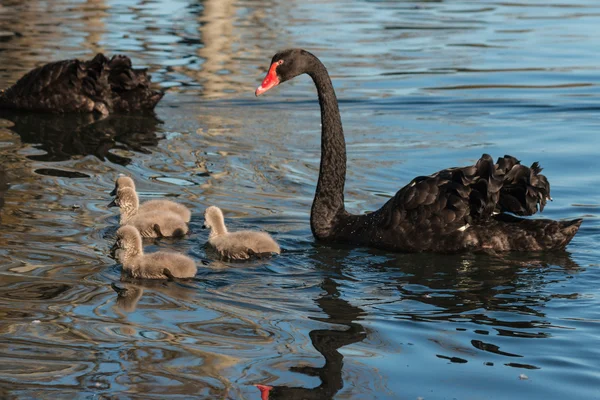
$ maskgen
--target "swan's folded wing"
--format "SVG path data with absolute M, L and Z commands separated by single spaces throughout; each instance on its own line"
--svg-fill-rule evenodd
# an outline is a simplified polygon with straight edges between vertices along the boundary
M 93 108 L 94 101 L 103 97 L 109 88 L 105 66 L 108 60 L 102 54 L 98 54 L 94 59 L 84 62 L 76 59 L 53 62 L 34 69 L 26 74 L 0 96 L 0 106 L 8 108 L 16 108 L 41 111 L 48 110 L 54 110 L 71 111 L 83 109 L 90 112 Z
M 44 108 L 43 102 L 41 94 L 55 89 L 57 85 L 67 87 L 70 83 L 70 78 L 73 74 L 77 75 L 78 71 L 78 60 L 66 60 L 47 64 L 41 67 L 36 68 L 28 72 L 13 85 L 3 92 L 0 98 L 0 106 L 8 108 L 40 109 Z
M 434 228 L 440 232 L 458 229 L 475 220 L 487 220 L 497 211 L 501 195 L 505 193 L 506 204 L 515 203 L 514 208 L 520 203 L 502 190 L 505 183 L 506 170 L 512 171 L 519 162 L 514 157 L 506 156 L 501 165 L 495 164 L 489 155 L 485 154 L 472 166 L 446 169 L 429 176 L 417 177 L 408 185 L 399 191 L 396 195 L 388 204 L 388 212 L 397 214 L 391 216 L 390 221 L 407 220 L 423 229 Z M 545 186 L 541 179 L 536 183 L 540 186 Z

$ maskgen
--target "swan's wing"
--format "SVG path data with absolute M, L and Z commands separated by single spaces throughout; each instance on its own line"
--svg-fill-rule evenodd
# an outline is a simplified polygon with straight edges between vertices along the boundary
M 26 74 L 0 96 L 0 106 L 10 108 L 17 108 L 33 110 L 92 111 L 96 101 L 103 100 L 110 89 L 107 78 L 108 74 L 106 66 L 108 61 L 102 54 L 98 54 L 94 59 L 85 62 L 77 60 L 66 60 L 50 63 L 32 70 Z
M 77 68 L 77 60 L 65 60 L 47 64 L 41 67 L 33 69 L 22 77 L 11 87 L 7 90 L 7 94 L 11 94 L 15 96 L 28 96 L 42 93 L 46 88 L 54 86 L 56 82 L 68 81 L 67 75 L 72 74 Z
M 59 61 L 50 63 L 32 70 L 19 79 L 8 91 L 13 91 L 14 95 L 18 95 L 23 96 L 43 93 L 47 90 L 56 90 L 57 87 L 70 87 L 72 88 L 81 86 L 91 92 L 97 90 L 97 83 L 103 80 L 104 74 L 108 60 L 102 54 L 98 54 L 94 59 L 84 62 L 76 59 Z
M 417 177 L 395 195 L 386 206 L 391 215 L 390 222 L 402 220 L 410 221 L 412 225 L 444 231 L 458 229 L 475 221 L 489 219 L 494 213 L 507 211 L 529 215 L 537 211 L 538 203 L 542 209 L 545 202 L 545 195 L 549 195 L 549 185 L 547 179 L 539 173 L 540 169 L 536 162 L 531 168 L 523 167 L 514 157 L 506 156 L 495 164 L 489 155 L 485 154 L 472 166 L 446 169 L 429 176 Z

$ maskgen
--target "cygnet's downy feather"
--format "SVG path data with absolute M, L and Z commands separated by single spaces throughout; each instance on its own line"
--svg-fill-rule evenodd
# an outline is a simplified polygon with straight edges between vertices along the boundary
M 137 211 L 139 214 L 154 211 L 168 211 L 177 214 L 184 222 L 188 223 L 191 218 L 191 210 L 184 205 L 170 200 L 160 199 L 155 199 L 140 203 Z M 114 189 L 110 194 L 113 196 L 117 194 L 118 190 L 125 187 L 130 188 L 137 194 L 135 184 L 132 178 L 127 176 L 119 176 L 116 180 Z
M 204 226 L 211 229 L 209 236 L 208 244 L 218 252 L 220 256 L 226 259 L 237 260 L 243 260 L 248 259 L 253 256 L 259 256 L 277 254 L 281 252 L 279 245 L 274 241 L 270 235 L 264 232 L 245 231 L 229 232 L 225 226 L 223 213 L 218 207 L 212 206 L 206 209 L 204 214 L 205 220 Z
M 195 276 L 197 269 L 195 262 L 189 257 L 179 253 L 160 251 L 152 253 L 144 254 L 142 244 L 142 240 L 139 232 L 133 226 L 127 225 L 117 229 L 117 236 L 115 244 L 112 249 L 123 266 L 123 272 L 133 278 L 142 279 L 167 279 L 171 277 L 180 278 L 190 278 Z
M 135 190 L 129 187 L 125 187 L 119 189 L 115 198 L 107 207 L 119 207 L 121 212 L 120 225 L 131 225 L 137 228 L 143 237 L 170 237 L 174 236 L 178 237 L 183 236 L 188 232 L 188 227 L 185 221 L 179 215 L 167 210 L 155 210 L 142 213 L 138 212 L 139 205 L 139 201 Z

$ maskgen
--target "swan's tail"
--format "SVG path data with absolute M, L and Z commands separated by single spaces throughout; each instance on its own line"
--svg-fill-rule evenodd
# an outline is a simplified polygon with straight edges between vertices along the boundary
M 584 219 L 574 219 L 576 220 L 564 221 L 560 221 L 559 223 L 561 226 L 561 232 L 563 237 L 562 241 L 557 248 L 560 249 L 564 249 L 573 238 L 578 231 Z
M 497 251 L 535 251 L 564 250 L 578 231 L 583 219 L 578 219 L 566 221 L 558 221 L 543 219 L 528 219 L 520 218 L 507 214 L 499 214 L 494 218 L 497 223 L 499 223 L 484 227 L 484 231 L 480 231 L 483 248 L 490 248 Z

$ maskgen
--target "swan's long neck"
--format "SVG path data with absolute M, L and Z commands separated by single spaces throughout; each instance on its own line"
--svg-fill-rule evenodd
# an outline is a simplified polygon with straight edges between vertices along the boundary
M 311 228 L 314 236 L 319 239 L 326 239 L 331 233 L 336 221 L 336 217 L 344 212 L 344 190 L 346 171 L 346 148 L 341 119 L 336 96 L 331 80 L 324 65 L 316 59 L 312 71 L 308 72 L 316 85 L 321 111 L 322 136 L 321 141 L 321 157 L 319 177 L 311 212 Z

